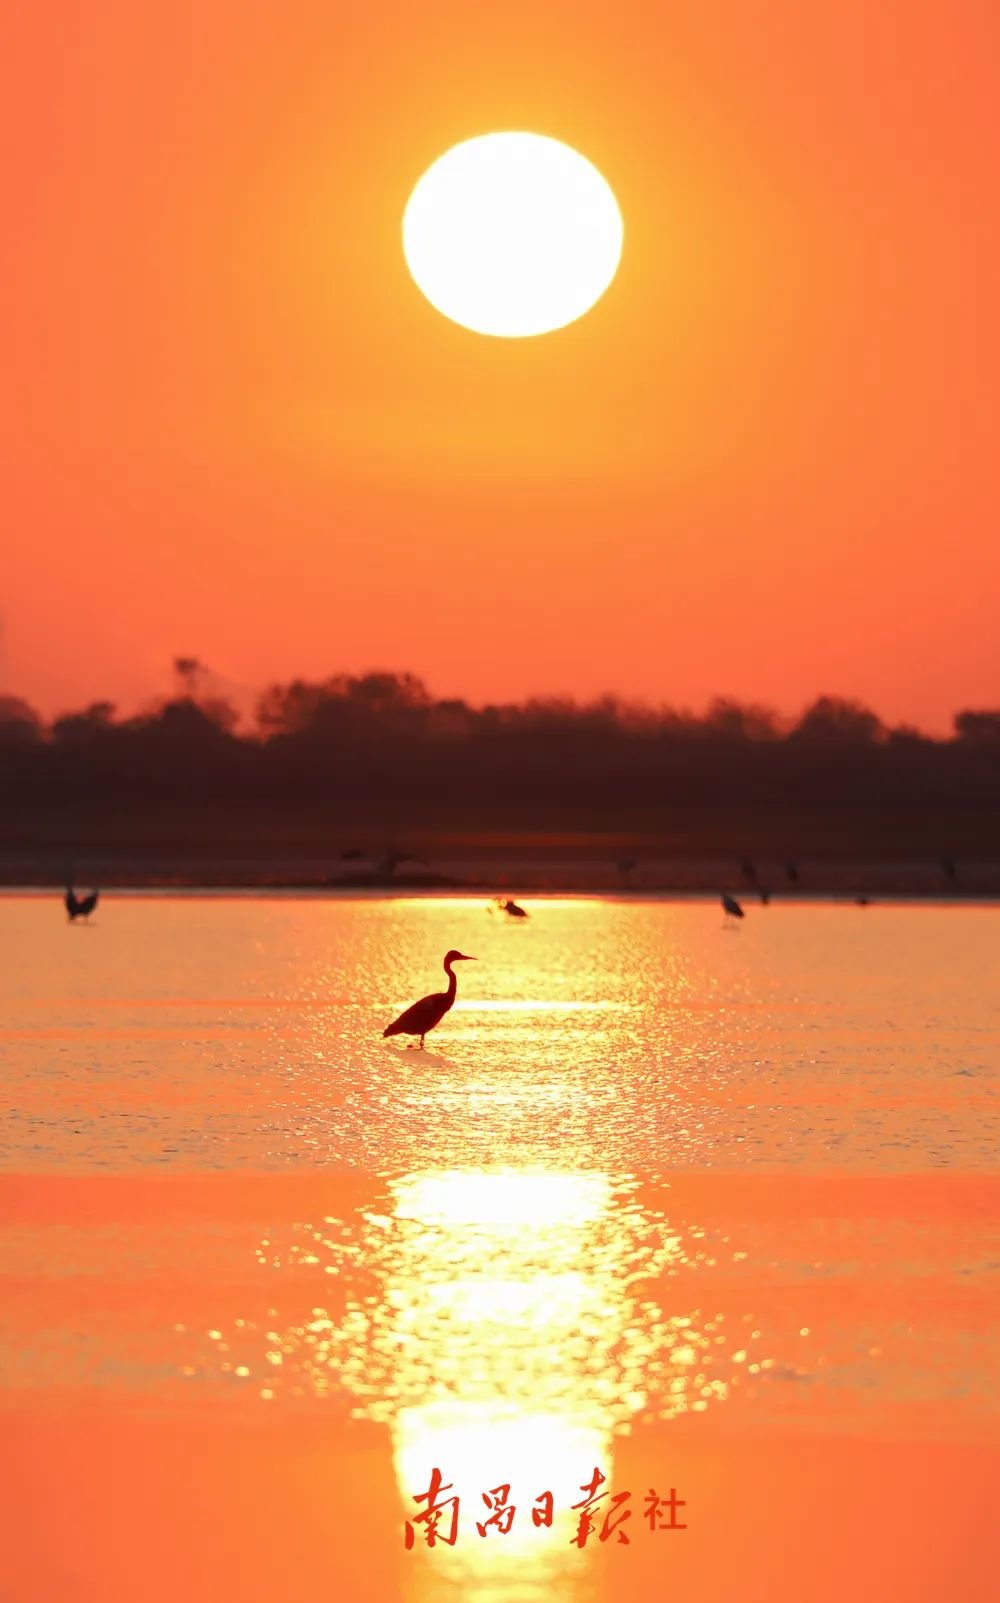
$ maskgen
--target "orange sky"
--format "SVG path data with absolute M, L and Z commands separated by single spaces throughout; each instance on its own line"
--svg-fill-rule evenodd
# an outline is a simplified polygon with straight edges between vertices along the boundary
M 1000 702 L 998 501 L 993 387 L 1000 360 L 1000 219 L 993 194 L 1000 142 L 995 86 L 1000 20 L 990 0 L 814 0 L 511 0 L 501 7 L 460 0 L 147 0 L 16 0 L 6 18 L 0 89 L 5 237 L 0 445 L 3 493 L 0 683 L 51 710 L 110 693 L 127 707 L 167 685 L 173 655 L 195 653 L 237 684 L 374 666 L 412 668 L 440 692 L 506 698 L 535 690 L 624 693 L 692 705 L 722 691 L 794 708 L 820 690 L 860 694 L 887 716 L 944 728 L 954 707 Z M 577 145 L 612 182 L 626 221 L 625 257 L 612 290 L 582 322 L 534 341 L 486 340 L 442 319 L 409 281 L 398 240 L 402 208 L 419 173 L 451 143 L 500 127 L 531 128 Z

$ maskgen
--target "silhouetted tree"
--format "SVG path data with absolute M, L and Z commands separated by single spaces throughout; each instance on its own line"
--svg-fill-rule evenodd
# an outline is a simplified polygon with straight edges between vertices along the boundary
M 857 701 L 824 694 L 807 708 L 791 732 L 791 738 L 818 744 L 873 745 L 884 739 L 886 732 L 883 724 L 876 714 Z
M 957 738 L 963 742 L 978 746 L 1000 747 L 1000 710 L 964 710 L 955 715 L 954 726 Z
M 319 682 L 295 680 L 287 684 L 271 686 L 260 698 L 257 708 L 257 724 L 263 735 L 296 734 L 317 726 L 364 722 L 431 709 L 432 700 L 424 684 L 414 675 L 375 672 L 359 676 L 338 675 Z
M 705 719 L 706 731 L 744 740 L 774 740 L 779 738 L 780 730 L 777 715 L 772 709 L 756 704 L 742 704 L 726 697 L 717 697 L 709 705 Z
M 36 711 L 25 701 L 19 697 L 8 695 L 0 695 L 0 743 L 31 742 L 40 739 L 43 731 L 42 720 Z
M 194 657 L 178 656 L 174 658 L 173 669 L 178 687 L 180 699 L 196 699 L 199 682 L 203 669 L 200 660 Z
M 79 711 L 65 714 L 55 719 L 52 726 L 52 737 L 58 743 L 85 745 L 97 736 L 107 734 L 114 727 L 115 704 L 109 701 L 98 701 Z
M 783 860 L 813 847 L 786 832 L 801 821 L 839 814 L 855 832 L 889 813 L 933 820 L 949 810 L 955 825 L 947 839 L 933 839 L 934 861 L 955 852 L 969 818 L 988 830 L 1000 810 L 1000 712 L 967 710 L 956 715 L 954 739 L 937 740 L 905 726 L 889 731 L 871 710 L 851 699 L 821 696 L 787 727 L 768 707 L 717 697 L 703 713 L 636 705 L 608 695 L 581 704 L 563 696 L 477 706 L 457 698 L 435 699 L 414 675 L 384 671 L 278 683 L 262 693 L 255 729 L 240 735 L 232 706 L 211 691 L 218 679 L 195 657 L 173 663 L 179 693 L 134 717 L 120 719 L 110 701 L 63 713 L 46 729 L 31 708 L 13 696 L 0 697 L 0 821 L 6 816 L 10 839 L 22 840 L 34 817 L 67 808 L 72 822 L 82 807 L 113 820 L 136 815 L 141 804 L 183 799 L 193 834 L 213 815 L 227 833 L 246 802 L 263 818 L 285 819 L 297 807 L 323 819 L 350 818 L 351 836 L 334 844 L 363 844 L 374 861 L 422 816 L 465 826 L 606 829 L 631 818 L 638 827 L 671 831 L 675 818 L 731 820 L 728 852 Z M 774 834 L 763 837 L 757 820 L 775 819 Z

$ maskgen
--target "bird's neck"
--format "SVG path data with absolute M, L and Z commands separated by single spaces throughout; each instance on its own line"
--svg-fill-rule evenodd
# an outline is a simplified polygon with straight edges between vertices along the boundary
M 444 967 L 449 979 L 447 994 L 452 1003 L 455 999 L 457 988 L 457 977 L 450 963 L 446 962 Z

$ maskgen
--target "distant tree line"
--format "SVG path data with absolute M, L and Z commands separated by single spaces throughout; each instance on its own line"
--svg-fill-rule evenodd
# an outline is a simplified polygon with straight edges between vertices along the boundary
M 209 801 L 310 802 L 354 807 L 418 797 L 425 815 L 525 818 L 541 810 L 614 823 L 639 811 L 708 805 L 874 810 L 908 805 L 1000 811 L 1000 709 L 960 710 L 948 739 L 933 738 L 909 726 L 889 727 L 867 706 L 833 695 L 821 695 L 796 718 L 783 719 L 766 707 L 718 698 L 702 714 L 638 705 L 611 697 L 583 703 L 553 697 L 474 707 L 462 699 L 437 699 L 413 675 L 377 672 L 274 684 L 262 694 L 248 728 L 225 699 L 212 693 L 195 658 L 175 661 L 176 690 L 137 716 L 119 716 L 114 705 L 103 700 L 45 721 L 21 698 L 0 695 L 0 802 L 18 808 Z

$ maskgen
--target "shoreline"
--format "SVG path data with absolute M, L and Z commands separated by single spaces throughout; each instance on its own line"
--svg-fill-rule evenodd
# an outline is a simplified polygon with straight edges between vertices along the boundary
M 360 862 L 346 861 L 340 853 L 177 851 L 70 850 L 65 853 L 29 850 L 0 852 L 0 891 L 64 890 L 67 884 L 113 890 L 266 891 L 319 894 L 464 894 L 491 897 L 543 894 L 566 894 L 635 897 L 718 895 L 723 890 L 749 903 L 890 897 L 960 903 L 1000 897 L 1000 859 L 937 860 L 912 856 L 803 856 L 790 865 L 763 856 L 752 861 L 729 855 L 614 851 L 615 844 L 568 838 L 563 842 L 511 843 L 440 841 L 421 846 L 413 859 L 398 853 L 392 867 L 366 854 Z

